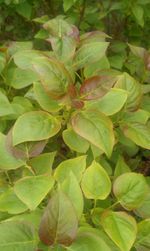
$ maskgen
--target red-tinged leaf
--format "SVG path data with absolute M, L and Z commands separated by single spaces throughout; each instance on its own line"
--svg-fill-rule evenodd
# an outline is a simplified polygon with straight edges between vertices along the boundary
M 132 53 L 136 56 L 142 59 L 144 59 L 147 53 L 147 50 L 145 48 L 137 46 L 132 45 L 128 43 L 128 45 Z
M 36 143 L 34 142 L 28 144 L 29 146 L 29 153 L 30 157 L 35 157 L 39 155 L 41 153 L 42 153 L 47 143 L 47 141 L 45 140 L 37 142 Z
M 88 32 L 84 34 L 80 37 L 80 43 L 79 45 L 91 42 L 94 42 L 105 41 L 106 38 L 110 38 L 108 35 L 103 32 L 99 31 L 90 31 L 92 32 Z
M 116 78 L 111 76 L 94 76 L 84 81 L 80 89 L 80 94 L 83 100 L 90 100 L 97 99 L 104 96 L 110 89 L 111 88 L 112 88 L 116 81 Z
M 24 144 L 22 144 L 18 146 L 17 147 L 13 146 L 12 135 L 12 128 L 8 133 L 6 137 L 6 147 L 8 151 L 12 155 L 16 158 L 25 159 L 29 157 L 35 157 L 39 155 L 44 149 L 47 143 L 47 141 L 45 140 L 37 142 L 28 142 Z
M 46 22 L 43 26 L 44 29 L 48 30 L 49 34 L 54 37 L 58 37 L 60 36 L 60 32 L 61 32 L 61 36 L 65 36 L 72 37 L 76 39 L 80 38 L 79 37 L 79 31 L 77 27 L 71 24 L 70 24 L 63 19 L 59 16 L 59 17 L 52 19 Z
M 84 106 L 84 102 L 80 100 L 72 100 L 72 107 L 73 107 L 77 109 L 82 109 Z
M 77 215 L 72 203 L 68 197 L 63 192 L 59 190 L 59 191 L 55 192 L 51 199 L 50 200 L 41 221 L 39 231 L 39 236 L 42 242 L 46 244 L 47 245 L 52 245 L 57 243 L 62 245 L 69 246 L 73 241 L 76 237 L 77 233 L 78 223 Z
M 15 63 L 19 68 L 24 69 L 29 69 L 35 72 L 37 75 L 47 94 L 54 100 L 54 99 L 58 99 L 64 95 L 66 94 L 69 84 L 73 82 L 72 78 L 69 73 L 68 71 L 61 62 L 57 60 L 53 57 L 49 57 L 45 54 L 35 50 L 19 50 L 16 54 L 15 52 L 14 59 Z
M 67 35 L 74 38 L 78 41 L 79 41 L 79 31 L 77 27 L 73 25 L 72 24 L 72 29 L 69 31 Z
M 71 98 L 73 98 L 77 97 L 77 91 L 74 85 L 72 84 L 68 86 L 68 93 Z

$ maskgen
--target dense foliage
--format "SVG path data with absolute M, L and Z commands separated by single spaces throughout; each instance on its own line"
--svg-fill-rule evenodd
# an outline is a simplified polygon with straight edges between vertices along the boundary
M 1 20 L 1 35 L 3 43 L 0 48 L 0 222 L 0 250 L 7 251 L 118 251 L 150 251 L 150 156 L 149 152 L 150 148 L 150 67 L 149 38 L 149 14 L 150 0 L 129 1 L 125 0 L 115 1 L 66 0 L 62 1 L 45 1 L 1 0 L 1 7 L 2 13 Z

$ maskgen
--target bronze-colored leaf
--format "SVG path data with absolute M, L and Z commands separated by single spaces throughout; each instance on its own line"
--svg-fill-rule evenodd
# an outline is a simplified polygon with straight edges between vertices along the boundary
M 85 80 L 81 86 L 80 91 L 81 98 L 84 100 L 92 100 L 97 99 L 104 96 L 110 89 L 111 88 L 112 88 L 116 81 L 116 77 L 108 76 L 95 76 Z
M 75 209 L 74 208 L 72 203 L 68 197 L 63 192 L 59 190 L 59 191 L 55 192 L 49 202 L 41 221 L 39 231 L 39 236 L 42 242 L 46 244 L 47 245 L 62 244 L 66 246 L 69 246 L 73 241 L 76 237 L 78 225 L 78 221 Z
M 27 157 L 35 157 L 39 155 L 44 149 L 47 143 L 47 140 L 43 140 L 38 142 L 28 142 L 21 144 L 17 146 L 13 146 L 12 137 L 12 128 L 11 128 L 6 137 L 6 147 L 7 149 L 10 153 L 12 155 L 16 158 L 25 159 L 27 159 Z

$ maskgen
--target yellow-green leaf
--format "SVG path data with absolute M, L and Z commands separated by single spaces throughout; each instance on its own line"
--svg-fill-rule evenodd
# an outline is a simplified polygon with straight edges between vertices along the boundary
M 111 182 L 107 173 L 103 167 L 98 163 L 94 161 L 93 161 L 91 165 L 87 168 L 83 175 L 82 181 L 81 182 L 81 186 L 86 198 L 91 199 L 95 199 L 95 200 L 99 199 L 103 200 L 107 198 L 107 197 L 110 193 L 111 189 Z

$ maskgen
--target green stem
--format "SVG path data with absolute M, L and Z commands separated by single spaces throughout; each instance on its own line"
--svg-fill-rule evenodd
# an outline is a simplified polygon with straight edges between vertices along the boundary
M 119 201 L 116 201 L 116 202 L 112 204 L 112 205 L 107 208 L 106 209 L 106 210 L 113 209 L 115 207 L 117 207 L 115 206 L 119 204 Z
M 84 17 L 86 6 L 86 0 L 83 0 L 83 3 L 82 8 L 80 14 L 79 23 L 78 24 L 78 28 L 80 28 L 80 26 Z
M 7 178 L 10 185 L 11 185 L 12 187 L 13 183 L 7 171 L 5 171 L 5 174 Z

